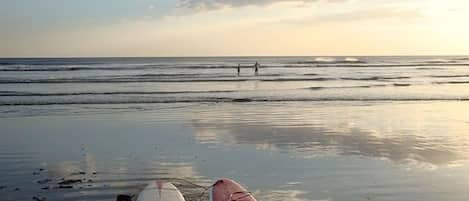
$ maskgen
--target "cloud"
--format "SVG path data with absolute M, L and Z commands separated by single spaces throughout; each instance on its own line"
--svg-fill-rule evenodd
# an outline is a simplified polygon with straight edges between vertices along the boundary
M 210 10 L 216 10 L 228 7 L 234 7 L 255 6 L 265 6 L 270 5 L 276 3 L 287 2 L 306 3 L 315 2 L 319 0 L 179 0 L 179 7 L 186 8 L 199 11 Z M 326 0 L 329 2 L 342 2 L 348 0 Z
M 382 8 L 363 9 L 353 10 L 342 12 L 332 13 L 307 17 L 296 19 L 280 20 L 280 23 L 293 24 L 302 25 L 306 25 L 322 23 L 347 22 L 352 22 L 370 20 L 385 20 L 387 19 L 392 20 L 412 22 L 417 20 L 424 19 L 425 15 L 421 11 L 417 9 L 404 9 L 389 7 L 380 7 Z
M 407 9 L 385 8 L 377 8 L 379 9 L 362 10 L 352 11 L 344 13 L 334 14 L 320 17 L 316 20 L 323 21 L 345 21 L 343 20 L 351 21 L 368 19 L 387 18 L 393 18 L 410 19 L 414 19 L 423 17 L 421 13 L 417 10 Z

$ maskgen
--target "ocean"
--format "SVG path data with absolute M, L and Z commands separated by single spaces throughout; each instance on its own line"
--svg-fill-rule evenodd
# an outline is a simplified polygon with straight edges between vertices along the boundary
M 204 57 L 172 58 L 62 58 L 0 59 L 0 200 L 31 200 L 46 198 L 50 200 L 115 200 L 117 194 L 136 194 L 151 180 L 163 179 L 176 183 L 188 200 L 207 200 L 205 191 L 190 183 L 208 186 L 218 178 L 232 178 L 247 186 L 259 201 L 409 201 L 464 201 L 469 199 L 469 56 L 421 56 L 345 57 Z M 253 66 L 256 61 L 260 63 L 259 73 L 255 74 Z

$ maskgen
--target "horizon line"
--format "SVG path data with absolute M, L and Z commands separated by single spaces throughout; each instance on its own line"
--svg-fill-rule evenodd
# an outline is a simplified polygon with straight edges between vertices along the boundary
M 469 56 L 469 55 L 459 54 L 433 54 L 425 55 L 427 54 L 405 55 L 401 55 L 395 54 L 397 55 L 282 55 L 284 56 L 276 55 L 277 56 L 271 55 L 265 55 L 243 56 L 224 55 L 212 56 L 31 56 L 25 57 L 27 56 L 11 57 L 0 57 L 0 59 L 87 59 L 94 58 L 98 59 L 127 58 L 238 58 L 242 57 L 249 58 L 249 57 L 254 58 L 260 58 L 265 57 L 263 58 L 274 57 L 428 57 L 435 56 L 446 57 L 450 56 L 461 57 Z

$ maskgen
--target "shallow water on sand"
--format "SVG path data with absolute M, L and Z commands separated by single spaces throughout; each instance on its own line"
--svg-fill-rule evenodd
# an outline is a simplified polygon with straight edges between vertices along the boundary
M 117 194 L 135 194 L 151 180 L 164 179 L 175 183 L 189 200 L 207 199 L 204 190 L 192 184 L 207 186 L 220 177 L 232 178 L 246 185 L 260 201 L 298 201 L 302 200 L 355 201 L 375 200 L 380 201 L 469 201 L 469 57 L 442 57 L 260 57 L 198 58 L 112 58 L 48 59 L 0 59 L 0 200 L 26 200 L 46 198 L 50 200 L 114 200 Z M 256 60 L 261 63 L 259 74 L 255 75 L 251 66 Z M 237 75 L 235 65 L 242 64 L 241 74 Z
M 51 200 L 113 200 L 118 193 L 135 193 L 151 180 L 162 178 L 178 183 L 182 191 L 192 200 L 197 200 L 203 191 L 179 179 L 185 179 L 198 184 L 207 186 L 218 177 L 227 177 L 235 179 L 246 185 L 259 200 L 465 200 L 469 199 L 469 168 L 467 160 L 469 156 L 469 113 L 461 108 L 469 108 L 469 102 L 420 102 L 364 102 L 342 102 L 218 103 L 137 104 L 133 105 L 13 106 L 9 108 L 17 116 L 1 117 L 0 124 L 2 130 L 0 155 L 1 177 L 0 181 L 2 200 L 29 200 L 34 196 Z M 72 184 L 70 189 L 57 188 L 64 179 L 81 179 L 80 183 Z M 47 116 L 40 110 L 47 110 Z

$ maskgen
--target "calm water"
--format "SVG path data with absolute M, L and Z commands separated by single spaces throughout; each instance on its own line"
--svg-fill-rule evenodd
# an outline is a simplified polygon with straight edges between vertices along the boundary
M 464 201 L 469 199 L 469 57 L 462 57 L 246 57 L 242 58 L 127 58 L 97 59 L 0 59 L 0 200 L 32 200 L 33 196 L 50 200 L 114 200 L 118 193 L 136 193 L 149 181 L 159 178 L 167 179 L 177 184 L 188 198 L 195 201 L 203 191 L 180 179 L 207 186 L 217 178 L 228 177 L 239 181 L 248 187 L 260 201 L 298 201 L 302 200 L 359 201 L 374 200 L 379 201 L 436 200 Z M 255 76 L 251 65 L 258 60 L 262 65 L 259 74 Z M 79 178 L 80 182 L 60 187 L 61 181 Z M 242 64 L 241 74 L 237 75 L 235 65 Z

